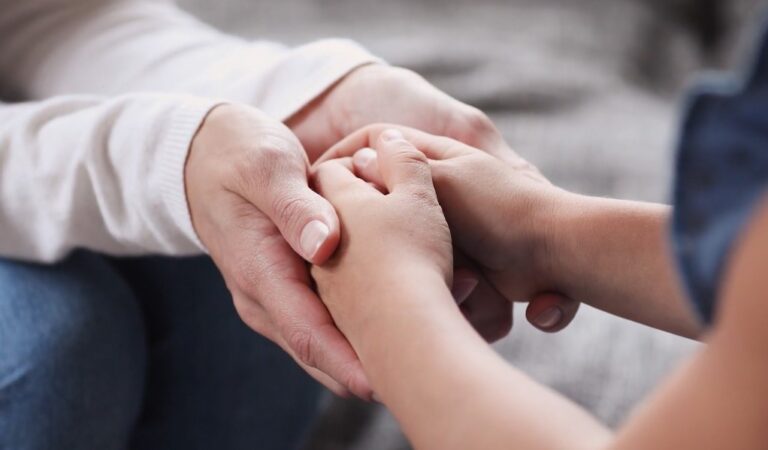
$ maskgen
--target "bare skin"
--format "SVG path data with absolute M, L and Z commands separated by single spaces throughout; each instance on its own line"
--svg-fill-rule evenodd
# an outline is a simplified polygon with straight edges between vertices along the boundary
M 525 189 L 517 167 L 500 168 L 497 160 L 481 158 L 453 165 L 449 160 L 477 155 L 444 139 L 400 129 L 401 135 L 378 128 L 365 141 L 377 151 L 377 170 L 383 193 L 356 175 L 355 157 L 342 157 L 320 163 L 314 175 L 319 192 L 337 208 L 342 224 L 340 251 L 326 264 L 312 268 L 321 294 L 336 322 L 354 347 L 377 394 L 397 418 L 417 449 L 517 448 L 620 449 L 651 448 L 753 449 L 764 446 L 764 424 L 768 422 L 768 355 L 764 350 L 768 332 L 762 323 L 768 308 L 763 294 L 768 288 L 763 272 L 768 255 L 768 202 L 763 203 L 731 258 L 714 329 L 703 339 L 709 344 L 682 366 L 624 427 L 613 434 L 577 406 L 525 376 L 498 357 L 464 320 L 450 293 L 452 242 L 461 242 L 475 227 L 487 233 L 482 218 L 455 224 L 455 205 L 477 204 L 487 215 L 513 208 L 508 201 Z M 605 288 L 613 295 L 623 282 L 629 283 L 618 306 L 606 300 L 605 308 L 691 336 L 702 333 L 668 275 L 671 265 L 661 244 L 654 244 L 668 211 L 648 205 L 583 198 L 552 190 L 553 201 L 538 220 L 553 220 L 560 224 L 539 224 L 557 233 L 544 233 L 540 280 L 548 280 L 560 263 L 546 260 L 562 246 L 568 257 L 574 242 L 585 243 L 580 252 L 597 252 L 590 258 L 568 258 L 570 269 L 558 285 L 595 295 Z M 518 257 L 517 230 L 490 235 L 497 250 L 491 259 L 502 292 L 505 254 L 513 261 Z M 464 181 L 471 202 L 448 198 L 440 191 L 451 178 Z M 629 277 L 628 255 L 599 246 L 622 242 L 641 254 L 631 256 L 632 267 L 639 267 L 641 274 Z M 581 226 L 571 206 L 604 223 L 597 229 Z M 642 284 L 647 281 L 663 284 L 660 288 L 647 290 Z M 663 302 L 658 289 L 668 289 L 672 297 Z M 507 177 L 493 177 L 493 173 L 506 171 Z M 435 209 L 439 199 L 445 218 Z M 571 284 L 574 273 L 584 276 Z
M 224 104 L 215 108 L 208 116 L 193 140 L 185 171 L 185 181 L 191 217 L 199 238 L 210 253 L 231 291 L 237 310 L 246 324 L 279 345 L 315 378 L 339 395 L 353 394 L 365 399 L 371 399 L 372 391 L 354 352 L 313 290 L 306 263 L 323 263 L 339 243 L 339 225 L 335 210 L 328 202 L 310 189 L 307 178 L 310 161 L 352 130 L 381 121 L 389 121 L 417 127 L 480 145 L 501 159 L 511 154 L 497 130 L 483 113 L 446 95 L 412 72 L 388 66 L 368 65 L 355 70 L 317 99 L 283 124 L 248 106 Z M 510 332 L 512 307 L 473 267 L 475 263 L 465 258 L 457 262 L 464 268 L 456 272 L 454 293 L 469 312 L 466 316 L 488 341 L 498 339 Z
M 547 293 L 558 292 L 614 314 L 658 328 L 692 338 L 698 336 L 701 329 L 680 289 L 666 249 L 666 222 L 669 210 L 666 206 L 645 203 L 587 197 L 567 192 L 552 185 L 532 166 L 521 158 L 503 163 L 490 155 L 454 140 L 403 127 L 398 128 L 409 140 L 428 156 L 438 196 L 448 219 L 456 246 L 476 261 L 492 284 L 509 302 L 542 297 L 538 303 L 529 306 L 529 320 L 548 312 L 547 308 L 555 309 L 559 317 L 572 318 L 579 303 L 556 299 L 549 303 Z M 355 172 L 372 183 L 381 183 L 378 166 L 370 150 L 357 151 L 373 146 L 387 125 L 377 125 L 360 130 L 332 148 L 323 160 L 354 155 Z M 618 270 L 630 264 L 634 270 Z

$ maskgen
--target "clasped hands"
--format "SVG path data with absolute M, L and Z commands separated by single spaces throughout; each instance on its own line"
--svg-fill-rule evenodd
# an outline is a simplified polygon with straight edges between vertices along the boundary
M 565 193 L 549 184 L 536 169 L 512 152 L 484 114 L 443 94 L 411 72 L 385 66 L 365 66 L 352 73 L 284 125 L 247 106 L 224 104 L 212 110 L 194 138 L 184 174 L 191 219 L 198 235 L 218 267 L 232 295 L 235 308 L 246 324 L 284 349 L 312 376 L 339 395 L 353 394 L 369 400 L 373 393 L 351 343 L 368 318 L 385 313 L 384 306 L 367 300 L 375 289 L 385 289 L 393 283 L 414 283 L 438 278 L 452 291 L 462 312 L 482 336 L 491 342 L 508 334 L 512 321 L 512 300 L 531 300 L 526 316 L 544 331 L 555 331 L 569 324 L 579 304 L 553 292 L 558 289 L 548 274 L 547 237 L 551 223 L 547 215 Z M 384 122 L 401 126 L 371 125 Z M 313 263 L 311 277 L 307 262 Z

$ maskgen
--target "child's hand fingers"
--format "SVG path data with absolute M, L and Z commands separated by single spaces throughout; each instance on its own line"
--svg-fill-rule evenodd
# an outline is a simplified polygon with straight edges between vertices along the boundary
M 426 155 L 429 159 L 438 160 L 450 158 L 467 154 L 477 150 L 458 141 L 445 137 L 432 135 L 418 130 L 402 126 L 387 124 L 378 124 L 365 127 L 351 134 L 336 144 L 318 159 L 318 163 L 333 159 L 350 156 L 361 149 L 374 146 L 384 131 L 391 129 L 395 129 L 401 132 L 405 138 Z
M 468 298 L 461 305 L 461 309 L 467 319 L 481 336 L 488 342 L 495 342 L 508 335 L 513 325 L 513 303 L 509 301 L 496 290 L 484 277 L 480 275 L 477 286 Z
M 375 150 L 367 147 L 356 152 L 352 158 L 355 174 L 366 181 L 378 187 L 384 187 L 384 181 L 379 170 L 378 156 Z
M 352 158 L 343 158 L 324 162 L 313 169 L 313 187 L 319 194 L 334 204 L 340 194 L 354 192 L 362 192 L 379 193 L 376 189 L 358 177 L 353 173 Z
M 539 329 L 546 332 L 557 332 L 567 327 L 574 318 L 580 306 L 580 302 L 556 293 L 543 293 L 536 296 L 531 300 L 526 310 L 526 317 L 530 323 Z
M 451 286 L 452 294 L 457 304 L 460 306 L 468 299 L 477 287 L 479 283 L 480 276 L 477 271 L 464 267 L 454 267 L 452 288 Z M 457 264 L 457 255 L 455 252 L 454 257 L 454 263 Z
M 378 153 L 378 165 L 385 186 L 390 193 L 401 191 L 412 193 L 422 194 L 431 198 L 437 203 L 437 199 L 433 184 L 429 164 L 425 155 L 404 138 L 403 133 L 396 129 L 389 129 L 380 134 L 375 146 Z

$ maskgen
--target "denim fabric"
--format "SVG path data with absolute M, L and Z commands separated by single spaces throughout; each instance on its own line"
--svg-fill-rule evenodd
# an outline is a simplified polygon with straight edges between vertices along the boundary
M 111 261 L 94 254 L 79 252 L 56 266 L 44 266 L 0 260 L 0 449 L 262 449 L 287 450 L 298 446 L 315 413 L 320 389 L 282 351 L 247 328 L 237 317 L 227 291 L 213 264 L 206 258 L 178 259 L 149 258 Z
M 768 33 L 766 31 L 757 52 L 754 65 L 744 79 L 704 83 L 692 95 L 681 133 L 677 165 L 677 179 L 674 194 L 673 244 L 685 285 L 704 323 L 711 323 L 716 311 L 716 301 L 721 277 L 728 260 L 728 254 L 741 231 L 748 221 L 755 205 L 768 186 Z

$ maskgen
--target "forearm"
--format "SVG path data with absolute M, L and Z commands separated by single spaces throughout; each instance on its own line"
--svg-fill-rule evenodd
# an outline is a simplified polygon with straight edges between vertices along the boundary
M 279 120 L 285 120 L 354 68 L 378 60 L 352 42 L 340 40 L 326 40 L 291 49 L 266 40 L 252 42 L 220 32 L 180 10 L 171 1 L 81 0 L 74 1 L 32 0 L 28 2 L 7 2 L 5 16 L 0 22 L 0 79 L 4 88 L 13 91 L 5 95 L 27 99 L 40 99 L 73 92 L 111 95 L 141 91 L 155 91 L 184 93 L 252 105 Z
M 154 95 L 134 95 L 105 100 L 93 97 L 59 97 L 42 102 L 0 106 L 0 256 L 47 262 L 58 259 L 74 248 L 86 248 L 114 254 L 166 253 L 175 255 L 202 253 L 190 220 L 185 195 L 183 173 L 189 144 L 203 119 L 215 102 L 196 98 Z
M 768 280 L 765 276 L 765 263 L 768 253 L 768 203 L 764 198 L 759 208 L 731 251 L 718 301 L 718 313 L 706 346 L 672 377 L 642 410 L 638 412 L 619 434 L 615 449 L 642 448 L 750 449 L 765 447 L 765 425 L 768 421 L 768 358 L 765 351 L 765 343 L 768 338 L 765 322 L 768 305 L 765 294 L 768 290 Z
M 667 244 L 669 207 L 655 204 L 564 194 L 554 213 L 555 218 L 547 251 L 552 265 L 550 269 L 559 289 L 571 297 L 613 314 L 687 337 L 697 337 L 702 330 L 680 287 Z
M 580 409 L 548 389 L 537 384 L 507 364 L 478 336 L 456 308 L 445 284 L 439 277 L 424 274 L 418 277 L 418 283 L 401 284 L 379 292 L 375 305 L 388 305 L 375 311 L 348 336 L 355 347 L 376 393 L 392 411 L 415 446 L 420 449 L 516 448 L 597 448 L 608 436 L 606 430 Z

